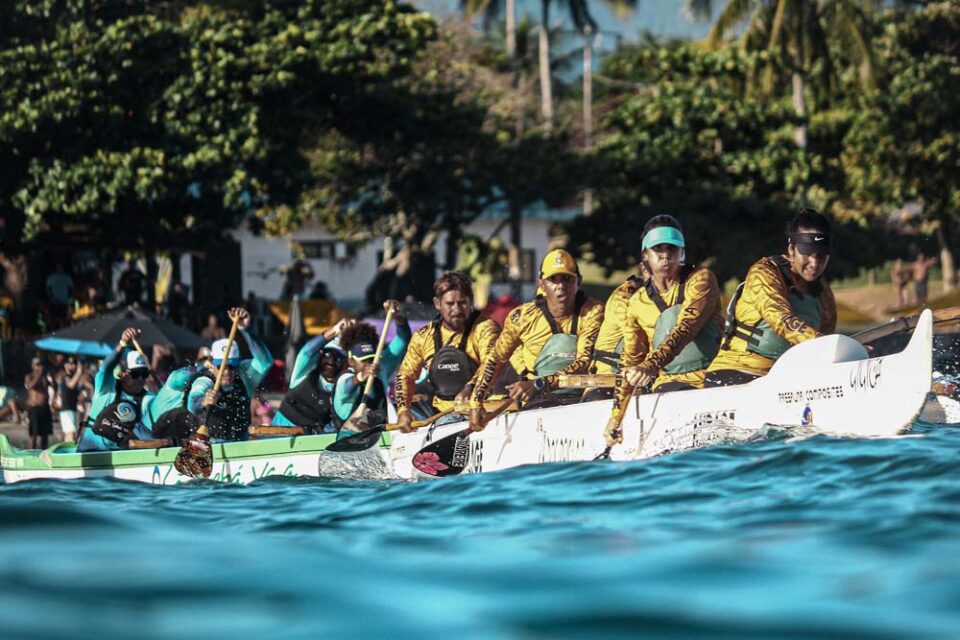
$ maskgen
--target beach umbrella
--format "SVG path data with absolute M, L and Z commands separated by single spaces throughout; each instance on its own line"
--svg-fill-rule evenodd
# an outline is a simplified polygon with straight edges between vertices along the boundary
M 72 354 L 102 357 L 110 353 L 120 339 L 123 330 L 128 327 L 140 329 L 139 343 L 144 346 L 159 345 L 176 349 L 193 350 L 203 346 L 204 342 L 199 335 L 157 315 L 140 309 L 129 307 L 108 312 L 83 320 L 61 330 L 45 335 L 35 342 L 36 347 L 42 350 Z

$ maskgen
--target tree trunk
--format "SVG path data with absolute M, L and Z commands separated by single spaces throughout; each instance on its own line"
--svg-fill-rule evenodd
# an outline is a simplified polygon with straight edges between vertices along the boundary
M 522 297 L 522 289 L 520 257 L 522 240 L 522 209 L 511 201 L 510 208 L 510 241 L 509 262 L 509 277 L 512 295 L 518 299 Z
M 541 23 L 539 27 L 539 64 L 541 92 L 541 110 L 546 130 L 552 130 L 554 114 L 552 90 L 552 80 L 550 64 L 549 27 L 549 12 L 550 0 L 541 0 Z
M 584 28 L 583 71 L 583 116 L 584 138 L 584 148 L 588 153 L 592 147 L 592 126 L 593 122 L 592 107 L 592 54 L 593 36 L 591 27 L 587 24 Z M 584 192 L 583 199 L 583 213 L 586 217 L 592 214 L 593 204 L 593 191 L 588 187 Z
M 804 20 L 806 19 L 804 2 L 798 0 L 796 4 L 796 19 L 797 25 L 795 38 L 794 57 L 794 68 L 792 76 L 792 100 L 794 109 L 797 115 L 803 122 L 797 128 L 795 134 L 795 141 L 799 149 L 807 149 L 807 128 L 806 124 L 807 112 L 804 93 L 805 85 L 804 73 L 805 69 L 804 38 Z
M 940 260 L 943 277 L 943 281 L 944 293 L 952 291 L 956 286 L 956 274 L 953 257 L 950 246 L 949 220 L 945 216 L 941 218 L 936 230 L 936 235 L 940 250 Z
M 506 44 L 507 54 L 510 61 L 512 70 L 516 69 L 516 0 L 506 0 L 505 6 L 506 16 Z

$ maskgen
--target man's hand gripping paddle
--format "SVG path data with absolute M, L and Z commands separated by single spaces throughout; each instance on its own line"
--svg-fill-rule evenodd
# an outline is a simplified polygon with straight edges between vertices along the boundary
M 415 454 L 412 463 L 415 468 L 422 473 L 433 476 L 442 477 L 460 474 L 469 463 L 469 437 L 475 431 L 468 428 L 450 435 L 428 445 Z M 483 422 L 484 426 L 508 409 L 516 401 L 508 399 L 486 416 Z
M 212 449 L 206 425 L 209 420 L 210 408 L 208 407 L 204 415 L 203 423 L 196 432 L 179 451 L 175 460 L 174 465 L 178 472 L 192 478 L 207 478 L 211 475 L 213 462 Z M 235 314 L 231 319 L 232 324 L 223 358 L 217 373 L 213 390 L 214 395 L 218 394 L 222 383 L 222 379 L 228 363 L 229 355 L 237 334 L 240 316 Z

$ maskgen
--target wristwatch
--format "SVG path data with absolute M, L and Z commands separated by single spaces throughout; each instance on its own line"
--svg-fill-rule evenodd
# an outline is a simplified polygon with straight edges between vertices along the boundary
M 533 379 L 533 387 L 538 393 L 544 391 L 547 386 L 547 382 L 545 378 L 541 377 L 537 377 Z

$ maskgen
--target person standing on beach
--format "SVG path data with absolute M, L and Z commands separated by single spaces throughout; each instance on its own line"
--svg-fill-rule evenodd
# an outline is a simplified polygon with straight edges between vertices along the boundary
M 82 387 L 83 369 L 78 363 L 74 356 L 69 356 L 64 362 L 62 368 L 57 375 L 58 412 L 61 428 L 65 442 L 76 442 L 78 422 L 77 418 L 78 400 Z
M 912 279 L 912 268 L 904 265 L 903 260 L 899 258 L 894 261 L 891 273 L 891 278 L 896 290 L 897 300 L 897 308 L 904 308 L 908 303 L 908 299 L 907 286 Z
M 53 378 L 47 370 L 41 358 L 34 357 L 31 364 L 31 371 L 25 377 L 24 385 L 28 394 L 27 402 L 29 423 L 30 449 L 36 449 L 39 437 L 40 449 L 46 449 L 49 443 L 49 438 L 53 430 L 52 415 L 49 390 L 54 384 Z
M 916 259 L 912 262 L 913 279 L 917 305 L 922 305 L 927 301 L 928 293 L 928 282 L 930 269 L 938 263 L 937 258 L 933 257 L 928 259 L 922 251 L 917 254 Z

